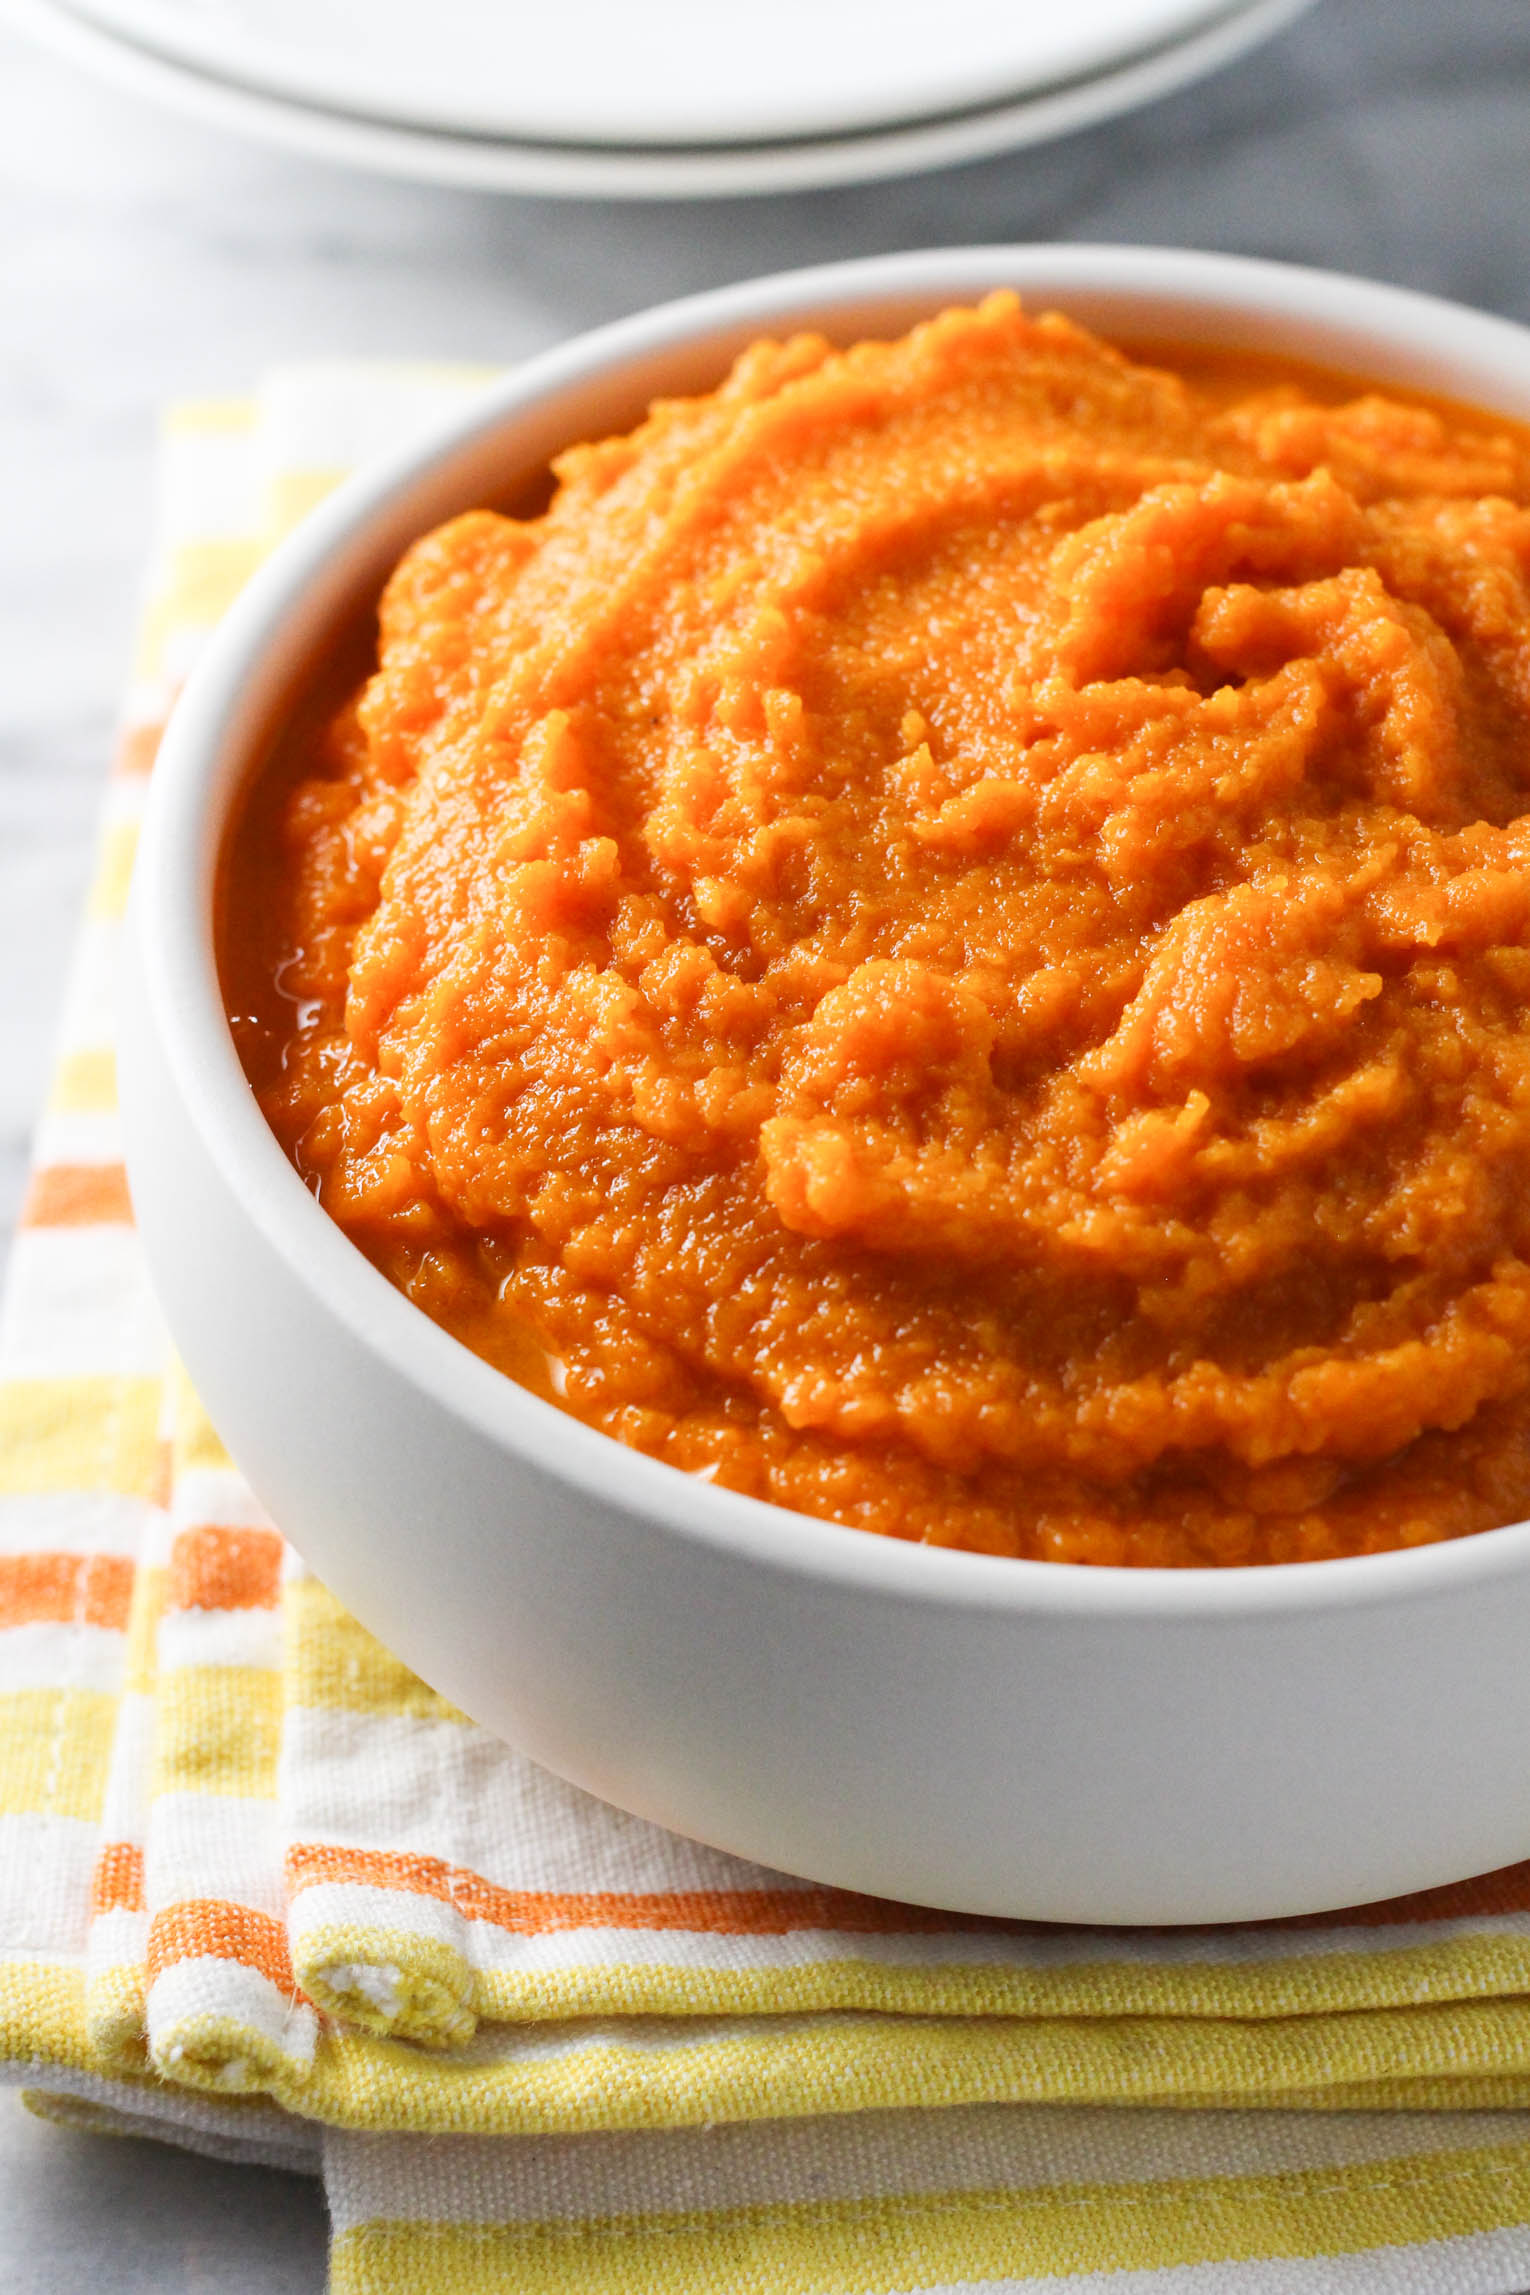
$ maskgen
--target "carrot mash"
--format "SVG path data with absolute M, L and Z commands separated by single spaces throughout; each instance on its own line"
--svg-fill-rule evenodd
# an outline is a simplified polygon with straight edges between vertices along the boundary
M 430 1316 L 580 1419 L 676 1467 L 810 1514 L 907 1539 L 1079 1563 L 1242 1564 L 1331 1556 L 1456 1537 L 1530 1512 L 1530 446 L 1489 419 L 1258 359 L 1127 355 L 1001 294 L 887 344 L 759 343 L 711 396 L 660 405 L 634 434 L 569 451 L 542 516 L 464 515 L 413 548 L 383 596 L 376 673 L 257 793 L 226 876 L 225 971 L 242 1052 L 274 1129 L 332 1217 Z

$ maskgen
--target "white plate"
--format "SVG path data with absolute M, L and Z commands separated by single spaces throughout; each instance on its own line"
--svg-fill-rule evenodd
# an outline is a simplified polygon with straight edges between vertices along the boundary
M 973 0 L 691 0 L 431 0 L 367 0 L 363 38 L 354 0 L 71 0 L 79 14 L 165 59 L 267 95 L 424 131 L 567 143 L 712 146 L 865 131 L 1018 99 L 1133 62 L 1239 12 L 1241 0 Z
M 960 163 L 1061 136 L 1148 103 L 1229 63 L 1305 11 L 1314 0 L 1252 0 L 1171 48 L 1062 90 L 949 118 L 885 132 L 727 149 L 664 151 L 518 142 L 510 139 L 431 134 L 277 100 L 165 60 L 88 22 L 58 0 L 0 0 L 0 18 L 69 59 L 138 92 L 213 122 L 339 164 L 460 187 L 547 196 L 619 199 L 674 199 L 786 192 L 895 176 Z

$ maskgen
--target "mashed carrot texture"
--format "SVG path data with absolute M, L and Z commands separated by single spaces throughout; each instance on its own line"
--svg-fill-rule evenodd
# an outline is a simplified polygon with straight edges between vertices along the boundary
M 1461 412 L 1307 387 L 1272 367 L 1148 366 L 1002 294 L 888 344 L 760 343 L 712 396 L 660 405 L 634 434 L 566 453 L 544 516 L 464 515 L 414 547 L 384 594 L 378 669 L 248 828 L 230 878 L 228 967 L 246 1057 L 274 1127 L 334 1218 L 431 1316 L 582 1419 L 671 1464 L 807 1513 L 913 1540 L 1068 1561 L 1185 1565 L 1306 1559 L 1454 1537 L 1530 1513 L 1530 464 L 1524 438 Z

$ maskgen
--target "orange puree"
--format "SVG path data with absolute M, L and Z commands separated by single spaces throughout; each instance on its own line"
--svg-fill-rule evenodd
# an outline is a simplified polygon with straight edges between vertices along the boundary
M 712 396 L 659 405 L 637 432 L 566 453 L 545 515 L 466 514 L 414 547 L 384 594 L 377 673 L 252 806 L 226 885 L 225 970 L 245 1056 L 273 1126 L 332 1217 L 429 1315 L 586 1422 L 672 1465 L 809 1514 L 909 1539 L 1067 1561 L 1186 1565 L 1315 1558 L 1454 1537 L 1530 1513 L 1530 450 L 1508 425 L 1269 362 L 1168 354 L 1147 365 L 1002 295 L 887 344 L 759 343 Z

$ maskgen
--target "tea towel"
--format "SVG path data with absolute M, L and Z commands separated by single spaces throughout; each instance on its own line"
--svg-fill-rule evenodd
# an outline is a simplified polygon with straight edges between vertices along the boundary
M 167 426 L 161 522 L 143 642 L 33 1177 L 0 1321 L 0 2060 L 50 2114 L 323 2173 L 334 2219 L 334 2287 L 860 2291 L 1049 2286 L 1510 2290 L 1530 2279 L 1530 1866 L 1394 1905 L 1257 1928 L 1189 1933 L 1046 1929 L 912 1911 L 816 1887 L 668 1836 L 541 1773 L 422 1685 L 341 1610 L 265 1518 L 168 1354 L 132 1224 L 116 1120 L 111 997 L 132 848 L 158 728 L 202 638 L 271 543 L 349 468 L 461 400 L 480 378 L 448 370 L 324 366 L 276 374 L 253 401 L 181 408 Z

